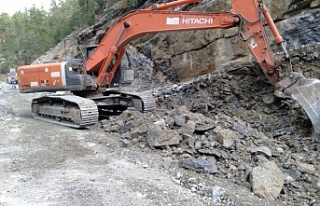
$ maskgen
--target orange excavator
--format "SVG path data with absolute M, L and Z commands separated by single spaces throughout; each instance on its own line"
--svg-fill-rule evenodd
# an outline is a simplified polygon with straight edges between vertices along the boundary
M 98 46 L 94 50 L 91 55 L 87 51 L 86 61 L 67 60 L 51 63 L 23 66 L 18 68 L 19 86 L 21 93 L 70 91 L 69 94 L 57 94 L 43 96 L 32 101 L 32 112 L 36 118 L 76 128 L 80 128 L 95 124 L 100 116 L 120 113 L 129 107 L 134 107 L 142 112 L 155 110 L 155 101 L 151 94 L 145 93 L 138 93 L 122 92 L 110 89 L 121 82 L 123 73 L 121 67 L 121 60 L 125 53 L 126 45 L 131 41 L 145 34 L 162 32 L 196 30 L 223 29 L 238 27 L 239 38 L 247 44 L 268 80 L 274 85 L 277 92 L 298 101 L 311 119 L 316 133 L 320 133 L 319 80 L 315 79 L 306 79 L 302 74 L 293 72 L 289 55 L 284 45 L 284 41 L 277 29 L 267 8 L 262 0 L 232 0 L 232 11 L 215 13 L 194 11 L 179 11 L 173 8 L 188 4 L 201 2 L 201 0 L 178 0 L 167 3 L 155 4 L 144 9 L 130 12 L 114 23 L 108 30 Z M 283 59 L 276 64 L 264 29 L 265 23 L 269 26 L 275 42 L 283 50 Z M 285 74 L 281 76 L 278 70 L 279 66 L 285 66 Z

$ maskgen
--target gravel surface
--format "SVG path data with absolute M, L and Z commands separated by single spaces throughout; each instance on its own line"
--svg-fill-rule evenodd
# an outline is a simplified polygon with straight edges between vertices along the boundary
M 144 114 L 129 110 L 117 117 L 113 117 L 87 129 L 77 130 L 33 119 L 30 110 L 30 101 L 42 94 L 22 94 L 5 83 L 0 83 L 0 206 L 51 205 L 194 205 L 268 205 L 272 206 L 285 205 L 303 205 L 318 206 L 320 202 L 319 149 L 318 137 L 310 138 L 311 125 L 307 117 L 295 102 L 273 97 L 272 87 L 256 74 L 244 70 L 227 74 L 223 72 L 206 77 L 185 85 L 168 85 L 157 93 L 158 110 L 151 114 Z
M 29 106 L 31 99 L 39 96 L 41 94 L 20 94 L 17 90 L 11 89 L 5 83 L 1 83 L 0 90 L 0 126 L 1 130 L 0 137 L 0 206 L 87 205 L 194 205 L 228 205 L 227 201 L 223 203 L 223 194 L 232 194 L 234 201 L 238 201 L 240 205 L 281 205 L 280 202 L 267 201 L 254 196 L 252 192 L 246 188 L 220 178 L 183 169 L 178 167 L 170 169 L 166 166 L 168 162 L 159 152 L 148 149 L 127 148 L 122 145 L 117 135 L 111 135 L 104 132 L 99 125 L 83 130 L 76 130 L 36 120 L 31 115 Z M 196 188 L 206 183 L 207 194 L 198 194 Z

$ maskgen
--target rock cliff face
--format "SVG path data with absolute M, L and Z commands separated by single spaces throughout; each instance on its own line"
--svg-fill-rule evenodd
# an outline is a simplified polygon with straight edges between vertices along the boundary
M 237 29 L 182 32 L 176 32 L 165 34 L 159 34 L 155 36 L 142 38 L 137 44 L 141 51 L 150 57 L 154 62 L 157 69 L 164 70 L 171 68 L 177 72 L 179 79 L 185 79 L 212 71 L 230 68 L 247 66 L 255 64 L 255 60 L 248 50 L 247 45 L 238 39 L 237 33 Z M 270 1 L 266 2 L 270 12 L 275 20 L 280 31 L 286 41 L 287 47 L 291 54 L 295 55 L 302 52 L 303 55 L 310 54 L 312 59 L 319 58 L 320 36 L 320 0 L 313 1 L 309 0 L 285 0 L 283 1 Z M 216 0 L 203 2 L 193 7 L 192 10 L 214 12 L 225 10 L 230 10 L 231 1 Z

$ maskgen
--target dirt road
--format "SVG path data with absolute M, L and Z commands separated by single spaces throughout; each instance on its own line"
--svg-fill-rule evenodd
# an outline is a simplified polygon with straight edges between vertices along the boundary
M 202 198 L 194 194 L 189 190 L 173 182 L 171 176 L 164 173 L 156 162 L 161 162 L 160 157 L 148 154 L 147 159 L 144 154 L 124 149 L 120 147 L 117 140 L 101 131 L 96 127 L 85 130 L 76 130 L 38 121 L 31 117 L 29 106 L 30 100 L 36 95 L 32 94 L 23 95 L 11 90 L 9 94 L 3 90 L 8 90 L 5 84 L 1 84 L 5 88 L 0 91 L 0 125 L 1 129 L 0 138 L 0 206 L 57 205 L 204 205 Z
M 76 130 L 32 119 L 29 106 L 31 99 L 40 94 L 21 94 L 16 90 L 9 89 L 5 83 L 0 83 L 0 206 L 43 206 L 88 205 L 92 206 L 99 205 L 111 205 L 115 206 L 126 205 L 181 205 L 185 206 L 190 205 L 282 205 L 278 202 L 272 202 L 260 199 L 255 196 L 246 188 L 238 186 L 230 182 L 179 168 L 170 171 L 164 166 L 166 161 L 161 156 L 159 152 L 150 150 L 137 150 L 125 148 L 119 143 L 119 139 L 104 132 L 98 125 L 84 130 Z M 231 195 L 236 202 L 231 204 L 229 200 L 221 201 L 223 193 Z M 189 187 L 180 183 L 179 178 L 188 178 L 189 186 L 196 182 L 195 187 Z M 201 195 L 197 192 L 205 185 L 209 186 L 207 195 Z

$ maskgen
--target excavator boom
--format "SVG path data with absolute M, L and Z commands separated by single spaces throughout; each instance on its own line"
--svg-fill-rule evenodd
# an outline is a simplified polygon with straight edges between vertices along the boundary
M 214 29 L 218 28 L 225 29 L 235 27 L 239 21 L 238 15 L 229 12 L 213 13 L 190 12 L 172 11 L 156 11 L 142 10 L 131 13 L 122 18 L 110 28 L 100 43 L 94 54 L 87 59 L 86 63 L 86 67 L 89 72 L 99 72 L 97 83 L 98 85 L 102 85 L 105 80 L 109 84 L 112 80 L 112 76 L 107 75 L 107 69 L 111 62 L 129 42 L 145 34 L 152 33 L 175 31 L 200 30 Z M 110 73 L 114 74 L 117 67 L 114 66 L 114 70 Z M 118 56 L 117 59 L 121 59 Z
M 147 9 L 135 11 L 121 18 L 109 29 L 104 37 L 101 41 L 95 53 L 87 59 L 86 64 L 87 70 L 93 72 L 100 72 L 96 83 L 100 86 L 103 84 L 110 84 L 118 67 L 114 66 L 112 70 L 107 71 L 109 65 L 114 58 L 120 59 L 117 55 L 130 41 L 148 33 L 154 33 L 174 31 L 200 30 L 217 29 L 226 29 L 234 27 L 239 27 L 239 34 L 243 40 L 247 43 L 251 51 L 256 58 L 267 78 L 273 83 L 280 81 L 276 71 L 277 67 L 273 58 L 273 54 L 269 45 L 262 21 L 262 15 L 264 15 L 269 25 L 276 40 L 277 44 L 282 44 L 283 40 L 272 20 L 265 6 L 257 0 L 232 0 L 233 12 L 222 12 L 216 13 L 162 10 L 189 3 L 194 3 L 200 1 L 190 0 L 181 0 L 148 7 Z

